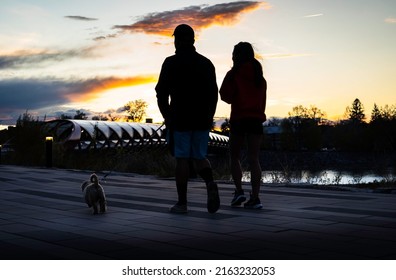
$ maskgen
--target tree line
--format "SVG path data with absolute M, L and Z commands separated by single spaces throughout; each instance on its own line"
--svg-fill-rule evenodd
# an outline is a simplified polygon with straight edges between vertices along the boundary
M 380 107 L 375 104 L 368 122 L 364 107 L 360 100 L 357 97 L 345 110 L 345 119 L 334 122 L 326 119 L 326 113 L 315 106 L 305 107 L 301 105 L 293 107 L 286 118 L 270 118 L 264 124 L 265 137 L 263 143 L 263 149 L 292 151 L 303 150 L 317 151 L 322 150 L 386 152 L 396 150 L 396 105 Z M 221 130 L 222 134 L 228 135 L 230 126 L 227 119 L 221 126 Z
M 357 97 L 345 111 L 345 119 L 335 122 L 330 122 L 325 119 L 325 113 L 313 106 L 309 108 L 305 108 L 301 106 L 294 107 L 288 118 L 281 120 L 281 131 L 280 140 L 281 148 L 285 150 L 299 150 L 304 149 L 309 150 L 332 149 L 340 151 L 366 151 L 381 152 L 394 151 L 396 147 L 396 107 L 387 105 L 383 107 L 378 107 L 375 103 L 368 122 L 364 107 L 360 100 Z
M 125 113 L 123 114 L 114 114 L 110 113 L 106 114 L 99 114 L 92 116 L 91 120 L 106 121 L 123 121 L 138 122 L 142 122 L 146 114 L 146 110 L 148 106 L 147 102 L 141 99 L 129 101 L 123 107 L 119 109 L 119 113 Z M 81 110 L 76 110 L 76 113 L 73 115 L 66 114 L 64 113 L 59 116 L 60 119 L 72 119 L 87 120 L 88 118 L 87 114 Z

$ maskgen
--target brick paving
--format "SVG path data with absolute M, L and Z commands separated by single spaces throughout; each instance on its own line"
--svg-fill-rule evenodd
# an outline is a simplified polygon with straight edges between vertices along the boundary
M 205 259 L 306 260 L 314 259 L 325 260 L 356 259 L 396 259 L 396 194 L 377 193 L 358 191 L 345 191 L 264 184 L 260 195 L 264 206 L 263 210 L 248 210 L 241 208 L 232 208 L 228 205 L 232 197 L 233 185 L 228 182 L 219 182 L 221 208 L 216 214 L 208 214 L 206 208 L 206 189 L 199 179 L 189 183 L 189 214 L 170 214 L 167 209 L 175 203 L 176 193 L 173 180 L 126 173 L 114 173 L 107 177 L 107 181 L 102 183 L 108 199 L 108 213 L 94 216 L 84 202 L 80 187 L 81 183 L 89 178 L 90 171 L 34 168 L 6 165 L 0 165 L 0 252 L 2 260 L 18 260 L 75 259 L 80 260 L 103 259 L 142 259 L 153 260 Z M 98 173 L 100 179 L 105 174 Z M 250 190 L 247 184 L 245 190 Z

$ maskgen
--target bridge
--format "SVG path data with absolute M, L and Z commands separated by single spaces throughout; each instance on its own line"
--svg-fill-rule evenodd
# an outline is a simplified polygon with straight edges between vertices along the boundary
M 147 146 L 165 146 L 167 143 L 165 135 L 166 126 L 164 125 L 147 123 L 125 122 L 98 121 L 94 120 L 82 120 L 69 119 L 65 120 L 55 120 L 47 122 L 45 126 L 46 131 L 52 136 L 56 142 L 60 142 L 71 149 L 80 150 L 97 149 L 120 148 L 129 148 Z M 208 143 L 209 147 L 218 148 L 228 148 L 229 137 L 211 132 L 210 132 L 210 138 Z

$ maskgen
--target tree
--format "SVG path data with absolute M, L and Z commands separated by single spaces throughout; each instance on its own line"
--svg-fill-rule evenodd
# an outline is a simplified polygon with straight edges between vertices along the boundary
M 282 128 L 284 132 L 283 139 L 283 144 L 290 149 L 303 149 L 301 148 L 313 150 L 321 148 L 321 130 L 319 125 L 322 121 L 322 119 L 326 114 L 312 104 L 309 109 L 301 105 L 299 105 L 292 108 L 292 111 L 288 113 L 289 117 L 282 122 Z
M 291 112 L 288 113 L 289 117 L 295 124 L 299 125 L 302 121 L 307 120 L 314 121 L 318 124 L 322 122 L 323 119 L 326 115 L 323 111 L 316 107 L 316 106 L 312 105 L 311 104 L 309 108 L 307 108 L 301 105 L 300 105 L 293 107 Z
M 111 113 L 108 113 L 108 120 L 112 121 L 116 121 L 120 119 L 120 117 L 116 115 L 112 115 Z
M 230 123 L 228 118 L 226 118 L 223 123 L 222 122 L 220 129 L 221 127 L 221 131 L 223 135 L 229 135 L 230 129 Z
M 382 121 L 387 121 L 396 120 L 396 107 L 394 106 L 385 105 L 384 107 L 378 108 L 378 107 L 375 103 L 371 115 L 371 122 Z
M 320 109 L 313 105 L 312 104 L 308 110 L 307 109 L 308 117 L 311 119 L 317 121 L 317 123 L 321 123 L 326 115 L 326 113 L 321 110 Z
M 64 113 L 62 113 L 59 118 L 62 120 L 72 119 L 72 116 Z
M 377 105 L 374 102 L 374 107 L 371 114 L 371 122 L 373 122 L 378 121 L 382 119 L 381 112 Z
M 304 119 L 308 118 L 307 109 L 301 105 L 299 105 L 294 107 L 293 107 L 291 112 L 288 112 L 289 118 L 289 119 L 293 124 L 297 126 L 301 125 L 302 118 L 303 119 Z
M 84 113 L 84 112 L 80 110 L 76 110 L 76 113 L 73 118 L 75 119 L 82 120 L 86 120 L 87 118 L 86 113 Z
M 340 150 L 353 151 L 365 151 L 370 150 L 371 143 L 369 133 L 368 126 L 366 122 L 364 122 L 365 116 L 364 112 L 364 108 L 360 100 L 357 97 L 353 102 L 351 106 L 346 108 L 345 114 L 346 120 L 337 125 L 335 132 L 335 144 Z
M 374 107 L 371 113 L 371 117 L 369 129 L 373 150 L 382 152 L 395 150 L 396 142 L 396 107 L 394 106 L 385 105 L 385 106 L 380 108 L 374 103 Z
M 357 97 L 353 102 L 351 107 L 348 106 L 346 109 L 346 115 L 350 121 L 357 123 L 361 123 L 364 121 L 365 117 L 363 104 L 361 102 Z
M 94 117 L 93 115 L 92 120 L 103 121 L 108 121 L 109 119 L 106 115 L 100 114 L 95 116 Z
M 15 129 L 13 130 L 12 143 L 14 147 L 15 151 L 15 160 L 17 164 L 32 165 L 40 165 L 44 154 L 44 141 L 46 132 L 42 129 L 43 121 L 40 121 L 38 117 L 35 117 L 27 111 L 22 115 L 20 115 L 16 123 Z
M 381 115 L 383 119 L 388 120 L 395 120 L 396 118 L 396 110 L 395 106 L 392 106 L 386 105 L 382 108 L 381 106 Z
M 141 122 L 146 113 L 146 109 L 148 106 L 147 102 L 141 99 L 139 99 L 134 101 L 130 101 L 125 105 L 124 106 L 124 110 L 127 112 L 128 116 L 128 120 L 134 122 Z

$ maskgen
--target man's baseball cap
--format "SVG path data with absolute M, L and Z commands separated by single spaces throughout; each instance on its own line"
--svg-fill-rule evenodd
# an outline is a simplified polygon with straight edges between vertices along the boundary
M 173 36 L 176 38 L 187 40 L 194 40 L 195 35 L 192 27 L 186 24 L 181 24 L 177 26 L 174 31 Z

